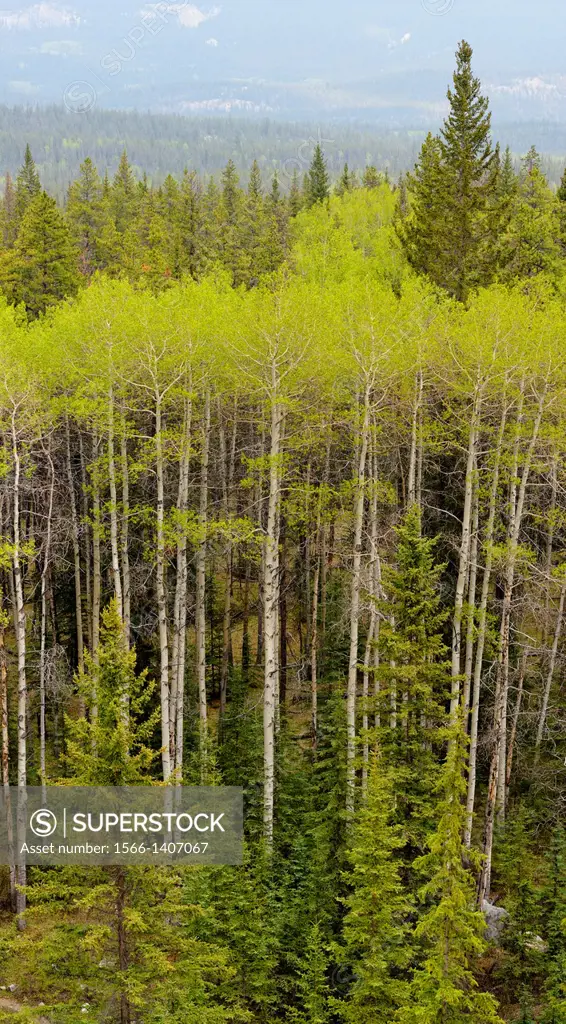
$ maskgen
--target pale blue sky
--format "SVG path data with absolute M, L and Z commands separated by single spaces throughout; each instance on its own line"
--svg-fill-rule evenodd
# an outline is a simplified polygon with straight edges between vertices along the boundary
M 563 0 L 347 0 L 196 0 L 170 0 L 145 5 L 127 0 L 43 0 L 35 4 L 16 2 L 0 11 L 0 100 L 56 101 L 68 82 L 100 76 L 108 105 L 148 105 L 204 102 L 211 98 L 237 94 L 243 100 L 251 88 L 254 103 L 264 94 L 266 104 L 299 107 L 305 94 L 316 105 L 326 89 L 326 102 L 337 107 L 379 107 L 380 103 L 442 100 L 454 61 L 456 42 L 466 37 L 474 47 L 476 69 L 488 85 L 518 90 L 523 80 L 528 95 L 556 91 L 556 76 L 566 76 L 563 29 L 566 21 Z

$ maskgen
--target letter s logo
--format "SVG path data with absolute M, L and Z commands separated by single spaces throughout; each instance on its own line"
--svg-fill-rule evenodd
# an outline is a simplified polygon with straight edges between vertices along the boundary
M 52 811 L 45 809 L 41 809 L 34 812 L 31 817 L 29 823 L 31 829 L 36 836 L 43 838 L 51 837 L 57 828 L 57 819 L 55 815 Z

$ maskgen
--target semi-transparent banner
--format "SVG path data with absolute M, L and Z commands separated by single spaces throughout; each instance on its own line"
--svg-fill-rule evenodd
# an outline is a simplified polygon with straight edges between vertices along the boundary
M 243 817 L 243 790 L 235 787 L 163 787 L 157 786 L 84 788 L 86 787 L 54 787 L 0 788 L 0 862 L 32 865 L 217 864 L 236 865 L 242 863 Z

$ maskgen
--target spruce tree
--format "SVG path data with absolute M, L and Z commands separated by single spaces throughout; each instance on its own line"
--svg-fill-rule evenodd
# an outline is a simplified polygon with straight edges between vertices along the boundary
M 381 739 L 386 763 L 394 770 L 397 782 L 397 815 L 405 831 L 408 863 L 425 848 L 427 836 L 434 824 L 434 791 L 438 776 L 438 764 L 442 743 L 442 730 L 446 722 L 445 701 L 450 689 L 450 666 L 443 634 L 446 612 L 441 605 L 440 578 L 445 566 L 435 563 L 434 551 L 436 540 L 422 537 L 420 508 L 414 504 L 397 530 L 396 566 L 384 573 L 384 587 L 387 598 L 380 607 L 385 618 L 380 631 Z M 395 707 L 395 717 L 391 713 L 392 702 Z
M 407 997 L 407 983 L 402 979 L 412 957 L 407 924 L 410 906 L 401 882 L 397 857 L 404 844 L 403 832 L 394 822 L 394 784 L 382 758 L 376 755 L 370 767 L 366 797 L 358 811 L 348 856 L 350 866 L 344 877 L 351 893 L 344 899 L 347 909 L 343 930 L 346 960 L 352 967 L 355 978 L 343 1016 L 353 1024 L 389 1024 Z
M 367 165 L 362 176 L 362 187 L 369 189 L 375 189 L 382 183 L 382 177 L 374 165 Z
M 25 151 L 24 162 L 17 176 L 15 194 L 15 207 L 16 221 L 19 226 L 30 204 L 37 198 L 41 191 L 41 183 L 31 151 L 29 144 L 28 144 Z
M 330 192 L 330 182 L 325 158 L 320 144 L 317 144 L 308 174 L 306 182 L 306 206 L 311 207 L 319 203 L 325 202 L 329 198 Z
M 16 195 L 11 175 L 7 171 L 5 179 L 4 195 L 2 204 L 1 217 L 1 228 L 3 247 L 8 248 L 12 247 L 17 236 Z
M 36 317 L 61 300 L 76 293 L 79 287 L 78 254 L 66 222 L 53 199 L 42 191 L 29 206 L 23 220 L 13 249 L 6 252 L 0 260 L 0 285 L 11 303 L 24 304 L 30 317 Z
M 548 947 L 544 960 L 546 977 L 544 988 L 546 1006 L 542 1018 L 543 1024 L 566 1024 L 566 829 L 560 823 L 553 836 L 547 858 L 547 875 L 542 897 L 542 903 L 546 913 L 546 932 Z
M 143 1020 L 184 1024 L 200 1019 L 216 1023 L 246 1019 L 246 1013 L 229 991 L 233 973 L 227 950 L 201 931 L 199 921 L 201 906 L 195 915 L 198 880 L 187 869 L 145 865 L 137 867 L 64 868 L 37 872 L 29 888 L 30 916 L 48 920 L 40 945 L 43 957 L 49 956 L 51 975 L 66 978 L 78 961 L 82 984 L 62 991 L 68 1019 L 78 1019 L 87 986 L 92 1010 L 100 1016 L 109 1014 L 121 1021 Z M 103 613 L 98 662 L 87 656 L 84 676 L 78 680 L 90 719 L 67 720 L 68 740 L 65 783 L 80 786 L 114 786 L 151 784 L 151 767 L 157 755 L 148 744 L 157 720 L 150 710 L 154 686 L 145 673 L 135 674 L 136 653 L 127 646 L 118 605 L 113 601 Z M 208 991 L 214 980 L 214 997 Z
M 303 207 L 304 204 L 298 173 L 295 167 L 292 177 L 289 191 L 288 202 L 290 217 L 296 217 Z
M 429 850 L 414 866 L 428 878 L 418 895 L 425 911 L 415 930 L 415 940 L 422 944 L 424 961 L 411 980 L 409 1003 L 398 1013 L 399 1024 L 501 1024 L 494 996 L 480 991 L 473 973 L 474 963 L 487 946 L 484 940 L 485 924 L 483 916 L 475 907 L 475 882 L 470 870 L 466 865 L 471 853 L 463 844 L 462 837 L 466 815 L 464 803 L 465 794 L 466 740 L 460 725 L 452 731 L 447 759 L 439 785 L 441 797 L 437 812 L 437 826 L 428 841 Z
M 501 244 L 505 259 L 500 276 L 503 281 L 519 280 L 525 281 L 542 274 L 553 281 L 561 274 L 562 266 L 560 202 L 550 188 L 542 172 L 540 158 L 535 148 L 531 147 L 522 162 L 522 167 L 511 196 L 509 216 L 506 230 L 501 239 Z
M 339 195 L 343 195 L 348 192 L 352 191 L 356 184 L 356 175 L 350 171 L 347 162 L 336 186 L 336 193 Z
M 125 150 L 121 156 L 118 169 L 110 188 L 110 207 L 118 233 L 122 235 L 131 224 L 137 213 L 139 203 L 140 193 Z
M 81 165 L 79 178 L 70 185 L 67 198 L 66 212 L 73 236 L 79 248 L 81 272 L 89 278 L 95 271 L 104 267 L 104 262 L 100 248 L 100 239 L 108 228 L 109 216 L 108 208 L 103 198 L 102 184 L 96 168 L 89 157 Z
M 471 63 L 473 51 L 467 42 L 461 41 L 457 53 L 457 66 L 453 78 L 453 89 L 448 89 L 450 111 L 442 129 L 437 146 L 433 147 L 429 138 L 411 182 L 414 194 L 413 218 L 400 234 L 409 259 L 418 271 L 427 273 L 430 278 L 461 302 L 466 302 L 471 291 L 490 282 L 495 272 L 494 237 L 489 215 L 490 202 L 495 188 L 497 167 L 491 142 L 491 119 L 487 99 L 481 93 L 481 84 L 473 74 Z

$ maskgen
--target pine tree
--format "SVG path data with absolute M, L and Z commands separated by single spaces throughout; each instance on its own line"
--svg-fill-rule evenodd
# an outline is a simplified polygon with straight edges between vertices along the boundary
M 401 234 L 410 262 L 460 301 L 466 302 L 471 291 L 490 282 L 496 270 L 494 248 L 495 239 L 490 225 L 489 206 L 496 184 L 496 164 L 491 143 L 491 116 L 488 109 L 488 101 L 481 93 L 481 84 L 473 74 L 471 64 L 473 51 L 467 42 L 462 41 L 457 52 L 457 67 L 453 78 L 454 88 L 448 90 L 450 110 L 437 143 L 433 145 L 429 136 L 411 185 L 414 191 L 413 217 Z
M 28 207 L 13 249 L 6 252 L 0 262 L 0 285 L 12 304 L 23 303 L 32 318 L 38 316 L 57 302 L 76 293 L 79 287 L 78 254 L 71 237 L 69 229 L 54 200 L 42 191 Z
M 465 864 L 471 852 L 463 846 L 462 837 L 465 821 L 465 787 L 466 743 L 462 730 L 459 725 L 452 733 L 448 755 L 440 783 L 441 800 L 437 812 L 437 828 L 428 840 L 429 851 L 414 866 L 429 878 L 418 894 L 425 911 L 415 930 L 415 941 L 422 943 L 425 959 L 422 967 L 416 971 L 411 983 L 409 1004 L 399 1011 L 398 1024 L 502 1024 L 493 995 L 479 992 L 472 965 L 485 948 L 483 937 L 485 922 L 482 914 L 475 909 L 475 883 L 470 870 Z
M 345 900 L 347 911 L 344 923 L 345 955 L 356 977 L 344 1013 L 345 1019 L 355 1024 L 389 1023 L 406 1000 L 408 986 L 402 977 L 411 960 L 411 948 L 408 939 L 408 919 L 410 904 L 403 890 L 396 858 L 404 843 L 403 831 L 393 823 L 395 798 L 392 780 L 382 758 L 375 755 L 369 771 L 367 795 L 358 812 L 348 857 L 351 866 L 345 876 L 350 893 Z
M 311 207 L 319 203 L 325 202 L 329 198 L 330 192 L 330 182 L 325 158 L 320 144 L 317 144 L 308 174 L 306 184 L 306 206 Z
M 24 161 L 16 179 L 15 204 L 16 221 L 19 226 L 30 204 L 37 198 L 41 191 L 41 183 L 31 151 L 29 144 L 26 147 Z

